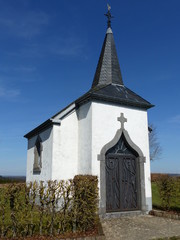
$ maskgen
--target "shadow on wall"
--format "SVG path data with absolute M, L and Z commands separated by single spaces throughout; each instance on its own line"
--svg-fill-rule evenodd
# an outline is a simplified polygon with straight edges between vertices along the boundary
M 84 105 L 79 108 L 76 112 L 78 120 L 86 119 L 91 106 L 91 103 L 88 103 Z
M 42 142 L 42 143 L 46 141 L 48 139 L 49 139 L 52 129 L 52 127 L 48 128 L 47 130 L 45 130 L 37 135 L 28 140 L 28 150 L 35 147 L 36 141 L 38 137 L 39 136 Z

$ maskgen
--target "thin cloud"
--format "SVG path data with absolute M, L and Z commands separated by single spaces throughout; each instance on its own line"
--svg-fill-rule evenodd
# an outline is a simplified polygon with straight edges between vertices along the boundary
M 14 67 L 13 70 L 17 72 L 32 73 L 36 71 L 36 67 L 21 66 L 17 66 L 19 67 Z
M 51 56 L 69 57 L 76 56 L 80 56 L 83 54 L 84 44 L 79 39 L 69 38 L 64 37 L 64 39 L 60 39 L 56 40 L 52 39 L 48 39 L 48 42 L 44 42 L 40 44 L 36 43 L 37 44 L 27 44 L 20 49 L 19 49 L 15 51 L 7 52 L 7 55 L 13 57 L 17 56 L 19 58 L 44 58 L 50 55 Z
M 32 43 L 34 44 L 26 44 L 20 48 L 19 49 L 15 49 L 10 51 L 6 51 L 6 55 L 9 57 L 14 57 L 27 59 L 32 58 L 41 58 L 45 57 L 45 52 L 47 52 L 47 49 L 41 45 L 37 43 L 36 44 Z
M 5 32 L 16 37 L 31 38 L 35 36 L 40 34 L 42 32 L 43 28 L 49 24 L 49 16 L 44 12 L 26 12 L 26 14 L 24 15 L 17 15 L 13 13 L 9 14 L 10 15 L 2 14 L 1 12 L 0 23 L 0 28 L 4 30 L 2 31 Z
M 49 39 L 48 40 L 45 44 L 40 47 L 42 47 L 41 51 L 45 50 L 46 54 L 55 55 L 62 57 L 77 56 L 79 56 L 83 54 L 84 44 L 83 40 L 79 38 L 76 34 L 68 34 L 65 36 L 54 36 Z
M 58 46 L 53 45 L 52 47 L 49 47 L 49 53 L 53 55 L 64 56 L 77 56 L 81 54 L 82 52 L 82 45 L 78 44 L 69 44 L 71 45 L 65 44 L 64 46 L 60 46 L 56 45 Z
M 3 65 L 1 63 L 0 68 L 0 72 L 8 73 L 11 72 L 15 73 L 13 72 L 17 72 L 20 73 L 18 72 L 27 73 L 34 73 L 36 71 L 36 67 L 32 66 L 19 65 L 15 66 L 11 66 Z
M 178 115 L 177 115 L 171 118 L 170 121 L 172 123 L 180 124 L 180 114 Z
M 16 89 L 7 89 L 3 87 L 0 87 L 0 98 L 2 99 L 9 100 L 16 99 L 20 94 L 20 90 Z

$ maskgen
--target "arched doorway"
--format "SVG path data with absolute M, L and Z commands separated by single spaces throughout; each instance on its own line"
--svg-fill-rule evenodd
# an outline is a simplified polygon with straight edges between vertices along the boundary
M 121 115 L 118 119 L 121 123 L 121 128 L 117 130 L 116 134 L 112 140 L 103 146 L 98 157 L 99 162 L 100 160 L 100 211 L 99 211 L 102 216 L 108 213 L 118 212 L 121 216 L 121 212 L 139 210 L 143 212 L 147 212 L 147 209 L 145 193 L 145 173 L 144 166 L 146 159 L 141 150 L 131 139 L 128 133 L 124 128 L 124 124 L 127 120 L 122 112 Z
M 106 184 L 106 212 L 114 212 L 127 211 L 140 210 L 140 191 L 139 170 L 138 153 L 128 145 L 128 143 L 125 138 L 124 134 L 122 134 L 118 142 L 105 153 L 105 162 Z

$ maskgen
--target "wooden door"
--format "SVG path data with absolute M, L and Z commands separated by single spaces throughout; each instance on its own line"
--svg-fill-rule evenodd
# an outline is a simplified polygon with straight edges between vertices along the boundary
M 139 184 L 137 159 L 136 156 L 129 154 L 116 154 L 110 153 L 106 155 L 106 208 L 107 212 L 131 211 L 139 209 Z

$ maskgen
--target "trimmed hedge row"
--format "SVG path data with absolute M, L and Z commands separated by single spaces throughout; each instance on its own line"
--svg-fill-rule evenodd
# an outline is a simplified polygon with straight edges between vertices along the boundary
M 44 235 L 56 235 L 68 232 L 79 232 L 91 230 L 96 226 L 98 218 L 98 180 L 96 176 L 84 175 L 77 175 L 73 180 L 63 181 L 52 181 L 36 183 L 38 182 L 29 183 L 28 185 L 24 184 L 11 184 L 5 187 L 0 188 L 0 233 L 1 237 L 18 237 L 33 236 L 37 234 Z
M 180 201 L 180 178 L 176 177 L 171 177 L 167 175 L 162 175 L 156 180 L 155 184 L 156 183 L 159 194 L 160 200 L 161 200 L 161 204 L 160 208 L 164 210 L 172 210 L 179 211 Z M 156 207 L 155 205 L 154 207 Z

